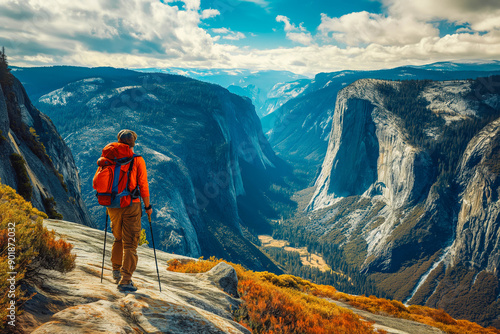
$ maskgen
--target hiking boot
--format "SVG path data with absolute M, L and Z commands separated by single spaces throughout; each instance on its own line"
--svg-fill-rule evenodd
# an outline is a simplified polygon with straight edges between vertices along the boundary
M 120 270 L 113 270 L 112 275 L 113 273 L 113 278 L 115 281 L 115 283 L 119 283 L 119 282 L 121 279 L 121 274 Z
M 133 292 L 137 291 L 137 286 L 136 288 L 131 280 L 130 283 L 126 284 L 120 284 L 118 285 L 118 289 L 123 292 Z

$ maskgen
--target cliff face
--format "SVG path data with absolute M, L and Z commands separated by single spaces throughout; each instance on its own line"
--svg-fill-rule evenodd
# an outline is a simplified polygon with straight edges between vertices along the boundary
M 347 256 L 359 260 L 350 262 L 374 279 L 379 288 L 401 300 L 444 308 L 453 315 L 467 317 L 485 324 L 494 324 L 500 313 L 492 311 L 480 319 L 476 317 L 477 304 L 468 303 L 464 296 L 487 284 L 487 290 L 496 295 L 498 285 L 499 245 L 499 170 L 500 92 L 484 90 L 479 81 L 431 82 L 389 82 L 367 79 L 358 81 L 342 90 L 338 94 L 327 153 L 315 185 L 316 189 L 307 209 L 312 217 L 324 217 L 310 224 L 311 231 L 322 231 L 318 237 L 339 244 Z M 481 307 L 495 308 L 496 300 L 481 299 Z
M 125 78 L 90 78 L 74 82 L 39 98 L 39 106 L 53 118 L 74 153 L 83 181 L 82 192 L 93 218 L 104 227 L 104 210 L 97 203 L 92 185 L 97 160 L 105 144 L 115 141 L 118 130 L 125 128 L 132 129 L 140 135 L 134 151 L 146 159 L 152 203 L 155 207 L 153 218 L 156 238 L 161 249 L 171 252 L 195 257 L 213 255 L 244 263 L 255 269 L 274 268 L 269 259 L 262 255 L 243 235 L 241 227 L 248 223 L 240 218 L 240 201 L 247 193 L 244 185 L 246 181 L 256 184 L 261 180 L 250 180 L 242 170 L 244 164 L 250 170 L 273 171 L 279 163 L 262 133 L 259 121 L 250 101 L 230 93 L 221 87 L 178 76 L 134 73 Z
M 0 89 L 0 127 L 2 138 L 0 138 L 0 178 L 2 182 L 18 190 L 24 187 L 20 192 L 30 199 L 34 206 L 50 215 L 58 213 L 67 219 L 89 226 L 94 226 L 80 194 L 80 178 L 71 152 L 60 136 L 49 118 L 33 106 L 20 82 L 12 76 L 12 82 L 8 84 L 3 84 Z
M 500 118 L 484 128 L 469 144 L 464 154 L 457 173 L 457 181 L 460 193 L 460 207 L 457 220 L 456 237 L 450 251 L 450 264 L 459 264 L 464 258 L 468 260 L 471 267 L 493 273 L 498 276 L 500 264 L 500 247 L 498 243 L 500 239 L 499 223 L 500 211 L 499 193 L 500 189 Z
M 312 210 L 332 205 L 336 198 L 360 195 L 381 196 L 388 205 L 394 208 L 400 208 L 405 204 L 421 197 L 422 193 L 430 187 L 429 180 L 431 171 L 429 158 L 423 151 L 408 144 L 405 140 L 405 133 L 399 129 L 394 115 L 383 107 L 382 96 L 373 89 L 377 82 L 373 80 L 367 80 L 358 82 L 341 91 L 338 95 L 328 149 L 320 174 L 316 181 L 316 191 L 308 208 Z
M 434 172 L 428 153 L 421 149 L 410 144 L 405 130 L 399 126 L 398 118 L 385 106 L 383 94 L 377 88 L 383 81 L 368 79 L 359 81 L 342 90 L 338 95 L 328 149 L 320 174 L 315 183 L 316 189 L 308 207 L 308 211 L 327 210 L 333 206 L 343 205 L 343 200 L 352 197 L 359 201 L 370 199 L 369 204 L 365 203 L 361 210 L 350 212 L 347 225 L 350 225 L 348 241 L 358 237 L 354 231 L 361 231 L 366 242 L 364 270 L 373 267 L 385 271 L 401 265 L 401 247 L 409 248 L 412 240 L 404 240 L 408 237 L 395 232 L 402 228 L 401 222 L 410 212 L 415 205 L 424 206 L 422 200 L 429 192 Z M 392 89 L 398 90 L 398 83 L 389 83 Z M 374 223 L 376 219 L 385 221 L 377 227 Z M 341 223 L 334 221 L 333 226 Z

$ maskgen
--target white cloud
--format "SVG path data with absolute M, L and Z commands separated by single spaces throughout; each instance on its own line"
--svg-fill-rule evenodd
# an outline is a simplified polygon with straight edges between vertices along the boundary
M 468 23 L 474 31 L 485 31 L 500 28 L 500 1 L 496 0 L 421 0 L 417 1 L 411 0 L 382 0 L 383 4 L 387 7 L 390 15 L 400 17 L 413 17 L 419 20 L 428 22 L 438 20 L 445 20 L 461 24 Z
M 227 28 L 215 28 L 211 29 L 214 33 L 221 34 L 226 34 L 230 33 L 230 30 Z
M 278 15 L 276 18 L 277 23 L 278 22 L 282 22 L 286 24 L 285 25 L 284 30 L 287 32 L 297 30 L 297 27 L 296 27 L 290 23 L 290 21 L 288 17 L 282 15 Z
M 239 32 L 234 33 L 234 32 L 231 33 L 222 37 L 223 39 L 232 40 L 238 40 L 246 38 L 246 37 L 243 33 Z
M 304 28 L 302 22 L 298 27 L 291 23 L 288 17 L 279 14 L 276 18 L 276 22 L 281 22 L 285 24 L 284 29 L 286 33 L 286 37 L 290 40 L 299 43 L 303 45 L 309 45 L 313 44 L 313 39 L 311 34 Z
M 215 17 L 221 14 L 220 13 L 218 10 L 214 9 L 205 9 L 207 10 L 203 10 L 201 15 L 201 19 L 207 19 Z
M 342 48 L 332 45 L 320 46 L 316 45 L 268 50 L 252 50 L 247 53 L 235 53 L 231 59 L 237 63 L 246 63 L 247 67 L 263 69 L 285 69 L 299 73 L 309 74 L 323 72 L 328 72 L 347 69 L 360 70 L 391 68 L 406 65 L 419 65 L 437 61 L 442 61 L 458 59 L 498 59 L 500 52 L 500 35 L 494 34 L 487 36 L 464 34 L 454 34 L 442 38 L 438 37 L 425 37 L 418 43 L 399 46 L 387 46 L 376 44 L 371 44 L 366 47 L 350 47 Z
M 321 23 L 318 29 L 323 35 L 331 37 L 336 40 L 344 43 L 348 45 L 354 45 L 374 43 L 385 45 L 403 45 L 415 43 L 426 37 L 438 36 L 439 32 L 432 24 L 418 21 L 412 18 L 404 18 L 387 17 L 383 15 L 369 13 L 364 11 L 347 14 L 339 18 L 330 18 L 324 14 L 321 15 Z
M 310 33 L 300 32 L 288 32 L 287 34 L 287 38 L 294 42 L 296 42 L 303 45 L 309 45 L 313 44 L 313 39 Z
M 231 30 L 227 28 L 223 27 L 224 28 L 214 28 L 210 30 L 215 33 L 221 35 L 221 36 L 216 36 L 219 40 L 222 36 L 222 39 L 231 40 L 238 40 L 246 38 L 245 34 L 244 34 L 240 32 L 234 32 Z
M 200 0 L 184 0 L 185 10 L 156 1 L 140 0 L 125 0 L 118 2 L 103 0 L 80 2 L 51 0 L 39 1 L 23 1 L 5 0 L 0 3 L 0 43 L 10 50 L 11 59 L 21 59 L 26 56 L 32 57 L 37 56 L 53 57 L 67 64 L 76 64 L 81 54 L 87 52 L 91 54 L 100 52 L 104 55 L 117 55 L 117 59 L 135 59 L 133 55 L 142 55 L 144 59 L 153 58 L 211 59 L 219 57 L 220 47 L 216 46 L 212 38 L 200 25 L 202 19 L 213 17 L 219 12 L 211 9 L 200 12 Z M 90 65 L 90 60 L 85 60 L 81 65 Z M 116 66 L 133 66 L 134 64 L 116 64 Z
M 249 2 L 254 3 L 262 7 L 266 7 L 269 6 L 269 2 L 266 0 L 238 0 L 244 2 Z

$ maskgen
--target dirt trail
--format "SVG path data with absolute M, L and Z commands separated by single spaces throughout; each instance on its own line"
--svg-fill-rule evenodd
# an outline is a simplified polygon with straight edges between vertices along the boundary
M 375 322 L 374 328 L 384 330 L 388 333 L 393 334 L 445 334 L 444 332 L 437 328 L 413 321 L 375 314 L 355 308 L 349 304 L 334 300 L 329 299 L 327 300 L 341 307 L 349 309 L 367 321 Z

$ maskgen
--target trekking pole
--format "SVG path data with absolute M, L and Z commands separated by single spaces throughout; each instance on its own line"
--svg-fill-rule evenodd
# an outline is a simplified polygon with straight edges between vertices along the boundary
M 105 255 L 106 241 L 107 233 L 108 215 L 107 208 L 106 211 L 105 228 L 105 236 L 104 240 L 103 255 L 102 265 L 101 278 L 101 284 L 103 280 L 103 273 L 104 267 Z
M 159 287 L 160 293 L 161 291 L 161 286 L 159 274 L 158 266 L 157 262 L 155 246 L 154 241 L 153 231 L 152 228 L 151 217 L 152 216 L 148 215 L 148 222 L 149 220 L 151 234 L 153 246 L 155 259 L 156 268 L 158 279 Z

